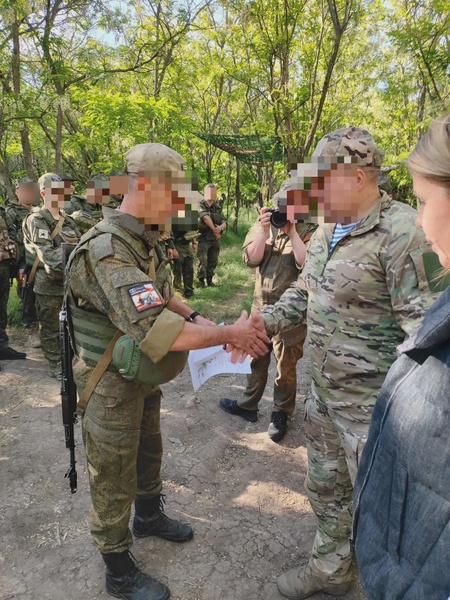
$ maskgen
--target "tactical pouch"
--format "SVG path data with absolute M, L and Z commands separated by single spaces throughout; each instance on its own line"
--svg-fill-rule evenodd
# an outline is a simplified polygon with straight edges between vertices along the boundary
M 127 335 L 123 335 L 117 341 L 114 347 L 112 360 L 119 373 L 127 380 L 148 386 L 155 387 L 168 382 L 175 378 L 184 368 L 187 361 L 188 352 L 168 352 L 158 363 L 154 363 L 150 358 L 139 349 L 139 344 Z

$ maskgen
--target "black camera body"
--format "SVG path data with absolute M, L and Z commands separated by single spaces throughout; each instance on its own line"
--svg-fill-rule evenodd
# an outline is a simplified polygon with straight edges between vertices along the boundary
M 287 215 L 281 212 L 277 209 L 270 209 L 269 212 L 271 213 L 270 220 L 271 225 L 276 228 L 279 229 L 283 228 L 287 223 L 288 221 Z

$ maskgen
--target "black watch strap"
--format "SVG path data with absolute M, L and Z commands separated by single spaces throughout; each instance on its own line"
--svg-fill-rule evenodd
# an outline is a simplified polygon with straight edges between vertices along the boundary
M 195 318 L 201 314 L 195 311 L 189 315 L 190 316 L 186 318 L 187 323 L 188 322 L 194 322 Z

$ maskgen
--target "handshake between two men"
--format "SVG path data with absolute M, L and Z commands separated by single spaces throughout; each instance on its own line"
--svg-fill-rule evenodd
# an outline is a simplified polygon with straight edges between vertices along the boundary
M 270 339 L 266 333 L 265 323 L 259 314 L 248 315 L 247 311 L 242 311 L 241 315 L 234 324 L 220 326 L 196 313 L 192 313 L 192 309 L 176 297 L 172 297 L 166 307 L 184 317 L 188 320 L 170 348 L 171 351 L 187 351 L 219 345 L 223 345 L 227 352 L 231 352 L 231 361 L 234 363 L 243 361 L 247 355 L 256 358 L 267 353 Z

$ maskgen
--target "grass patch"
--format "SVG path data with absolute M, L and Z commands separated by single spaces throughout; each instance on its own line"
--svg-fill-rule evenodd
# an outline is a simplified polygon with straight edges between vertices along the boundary
M 246 267 L 242 259 L 242 245 L 249 228 L 255 222 L 257 215 L 256 211 L 251 211 L 248 215 L 244 212 L 237 231 L 227 230 L 221 241 L 221 249 L 218 266 L 214 280 L 217 287 L 200 288 L 196 287 L 194 296 L 187 301 L 189 305 L 203 316 L 217 322 L 233 322 L 240 314 L 243 309 L 249 312 L 252 304 L 255 278 L 253 269 Z M 198 285 L 197 277 L 194 277 L 194 286 Z
M 17 282 L 15 279 L 13 285 L 10 289 L 9 297 L 7 306 L 8 322 L 9 327 L 22 327 L 21 318 L 21 311 L 20 300 L 17 293 Z

